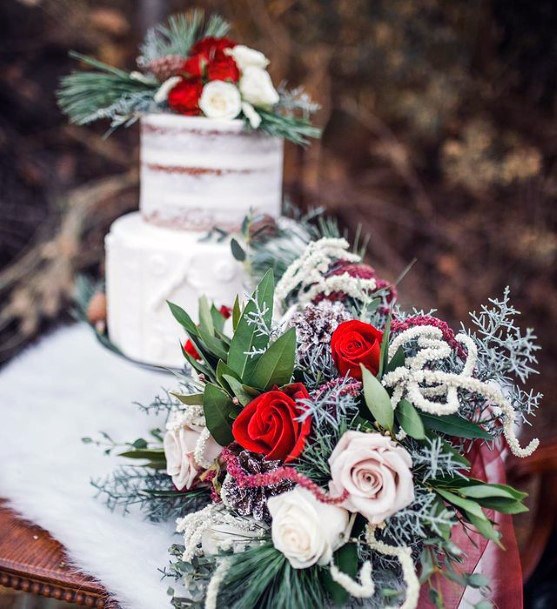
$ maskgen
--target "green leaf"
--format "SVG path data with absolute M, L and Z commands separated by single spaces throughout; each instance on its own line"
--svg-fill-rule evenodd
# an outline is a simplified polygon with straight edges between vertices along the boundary
M 370 371 L 362 365 L 361 365 L 365 403 L 373 416 L 380 426 L 385 429 L 392 430 L 394 419 L 394 413 L 389 395 L 385 388 L 381 384 L 378 379 L 374 377 Z
M 435 491 L 448 502 L 461 510 L 463 510 L 479 519 L 487 519 L 480 506 L 475 502 L 460 496 L 444 489 L 436 488 Z
M 399 347 L 385 368 L 384 374 L 391 372 L 396 369 L 403 366 L 405 361 L 405 355 L 403 347 Z
M 431 430 L 443 433 L 449 436 L 471 439 L 492 439 L 492 437 L 488 432 L 478 425 L 463 418 L 458 415 L 449 415 L 441 416 L 433 415 L 428 413 L 422 412 L 421 417 L 425 427 Z
M 258 361 L 251 376 L 245 379 L 248 383 L 256 387 L 266 390 L 276 385 L 279 386 L 285 385 L 291 381 L 295 363 L 296 353 L 296 328 L 290 328 L 274 342 Z
M 213 303 L 210 310 L 213 324 L 215 329 L 215 333 L 217 332 L 222 333 L 224 326 L 226 320 L 225 319 L 221 312 L 220 312 Z
M 220 388 L 212 384 L 206 384 L 204 392 L 204 401 L 203 405 L 206 422 L 207 427 L 215 440 L 222 446 L 230 444 L 233 440 L 231 421 L 230 415 L 236 413 L 238 409 L 234 404 L 229 396 Z
M 202 296 L 199 300 L 199 325 L 200 329 L 204 331 L 208 336 L 213 337 L 214 335 L 214 328 L 213 319 L 211 313 L 211 309 L 208 301 L 206 296 Z
M 377 377 L 378 379 L 382 378 L 384 371 L 388 363 L 388 347 L 389 345 L 390 331 L 392 314 L 393 313 L 389 312 L 384 329 L 383 334 L 380 351 L 379 366 Z
M 238 381 L 235 377 L 224 373 L 223 378 L 229 386 L 232 392 L 241 404 L 244 406 L 246 405 L 254 399 L 254 397 L 246 392 L 242 383 Z
M 499 547 L 503 548 L 500 540 L 501 536 L 499 532 L 495 529 L 492 523 L 484 516 L 484 518 L 478 518 L 474 515 L 467 512 L 465 515 L 465 517 L 477 530 L 484 538 L 494 541 Z
M 148 447 L 148 444 L 146 440 L 142 438 L 139 438 L 132 443 L 132 446 L 136 449 L 144 449 Z
M 182 403 L 188 405 L 203 405 L 203 394 L 199 393 L 195 394 L 184 395 L 170 392 L 175 397 Z
M 358 567 L 358 556 L 356 543 L 347 543 L 334 553 L 334 563 L 340 570 L 353 578 L 357 577 Z M 344 606 L 349 598 L 348 592 L 333 580 L 328 570 L 323 570 L 323 584 L 333 601 L 338 606 Z
M 261 335 L 250 321 L 250 315 L 256 312 L 257 305 L 261 311 L 265 310 L 264 322 L 270 324 L 272 319 L 274 288 L 273 271 L 269 270 L 261 280 L 253 295 L 253 300 L 248 303 L 244 309 L 231 342 L 227 362 L 231 369 L 235 371 L 242 380 L 251 376 L 259 358 L 247 354 L 255 349 L 266 349 L 268 342 L 268 336 Z
M 196 337 L 199 335 L 197 326 L 193 321 L 191 317 L 186 313 L 186 311 L 179 306 L 173 303 L 167 301 L 167 303 L 173 316 L 178 322 L 186 331 L 190 338 Z
M 421 440 L 425 438 L 425 430 L 420 416 L 416 408 L 407 399 L 402 399 L 399 403 L 395 411 L 395 414 L 403 430 L 411 437 L 418 440 Z
M 233 326 L 233 331 L 236 331 L 242 312 L 242 310 L 240 304 L 239 296 L 236 296 L 233 306 L 232 316 Z
M 234 238 L 232 238 L 230 243 L 231 247 L 232 254 L 235 259 L 243 263 L 246 259 L 246 253 L 238 241 Z
M 472 485 L 459 489 L 460 494 L 466 497 L 478 499 L 481 499 L 489 497 L 498 497 L 516 500 L 517 498 L 510 487 L 506 487 L 506 485 L 478 484 L 480 485 Z
M 205 327 L 200 327 L 199 331 L 200 335 L 199 341 L 201 341 L 198 350 L 203 356 L 210 354 L 218 359 L 226 360 L 228 354 L 227 350 L 221 340 L 209 334 Z M 195 345 L 197 340 L 192 339 Z
M 163 448 L 146 448 L 142 449 L 138 449 L 125 451 L 119 454 L 119 456 L 127 458 L 136 459 L 145 459 L 153 461 L 165 461 L 165 456 Z
M 519 501 L 506 499 L 497 497 L 492 498 L 485 498 L 476 500 L 482 507 L 505 514 L 510 514 L 514 515 L 530 511 L 524 504 Z

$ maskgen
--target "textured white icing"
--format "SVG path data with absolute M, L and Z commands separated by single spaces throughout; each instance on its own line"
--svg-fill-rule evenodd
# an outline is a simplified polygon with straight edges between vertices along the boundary
M 115 221 L 106 239 L 106 279 L 108 310 L 108 328 L 111 340 L 128 356 L 142 362 L 172 367 L 181 367 L 184 361 L 179 344 L 185 340 L 184 333 L 169 311 L 166 301 L 176 302 L 196 320 L 198 297 L 204 294 L 218 306 L 223 304 L 231 306 L 237 294 L 243 294 L 246 278 L 242 266 L 232 258 L 228 242 L 201 241 L 199 232 L 177 231 L 147 224 L 136 211 Z
M 245 131 L 242 120 L 220 120 L 164 114 L 151 114 L 141 118 L 141 188 L 140 209 L 144 218 L 157 225 L 197 230 L 207 230 L 215 226 L 230 229 L 237 228 L 250 210 L 278 217 L 281 209 L 282 191 L 283 140 L 259 133 Z

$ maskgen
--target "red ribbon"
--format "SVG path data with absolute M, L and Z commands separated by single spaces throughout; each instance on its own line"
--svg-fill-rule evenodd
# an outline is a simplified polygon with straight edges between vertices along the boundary
M 496 525 L 501 534 L 501 540 L 504 550 L 492 541 L 487 541 L 472 528 L 465 529 L 461 524 L 454 526 L 450 539 L 464 551 L 466 557 L 457 569 L 463 573 L 479 573 L 489 578 L 491 591 L 488 596 L 494 606 L 500 609 L 523 609 L 522 571 L 514 529 L 511 516 L 488 510 L 487 515 Z M 504 463 L 504 447 L 501 440 L 499 446 L 491 449 L 484 444 L 478 447 L 476 443 L 467 455 L 471 463 L 470 476 L 490 483 L 506 484 L 506 477 Z M 483 599 L 479 591 L 471 588 L 464 590 L 454 582 L 436 575 L 433 586 L 441 593 L 447 609 L 464 609 L 473 605 Z M 429 597 L 429 586 L 423 585 L 418 605 L 419 609 L 436 609 Z

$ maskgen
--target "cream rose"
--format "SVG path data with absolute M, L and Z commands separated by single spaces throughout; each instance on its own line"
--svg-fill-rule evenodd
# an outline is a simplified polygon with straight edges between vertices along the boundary
M 244 114 L 249 121 L 250 125 L 253 129 L 257 129 L 261 122 L 261 117 L 250 103 L 244 101 L 241 106 Z
M 212 437 L 205 432 L 205 426 L 192 421 L 192 417 L 183 417 L 175 416 L 169 422 L 164 438 L 163 443 L 167 466 L 167 474 L 172 477 L 172 481 L 178 490 L 189 489 L 203 466 L 196 460 L 196 452 L 203 459 L 209 462 L 214 461 L 219 455 L 222 449 Z
M 414 488 L 411 470 L 412 462 L 409 453 L 402 447 L 389 438 L 378 433 L 366 433 L 355 431 L 347 431 L 341 438 L 329 459 L 332 480 L 329 484 L 331 493 L 339 495 L 346 491 L 350 494 L 342 505 L 351 512 L 359 512 L 373 524 L 379 524 L 388 517 L 407 506 L 414 500 Z
M 349 514 L 345 509 L 332 505 L 321 503 L 308 491 L 298 486 L 291 491 L 272 497 L 268 501 L 268 507 L 272 517 L 271 533 L 274 546 L 285 555 L 294 569 L 307 568 L 315 564 L 324 565 L 330 562 L 334 551 L 346 543 L 349 536 L 351 525 Z
M 265 55 L 259 51 L 250 48 L 244 45 L 237 45 L 232 48 L 224 50 L 226 54 L 232 56 L 236 63 L 241 72 L 252 66 L 259 68 L 266 68 L 269 63 L 269 61 Z
M 210 118 L 227 119 L 233 119 L 238 116 L 241 110 L 241 98 L 239 90 L 234 84 L 222 81 L 216 80 L 208 83 L 203 87 L 202 93 L 199 102 L 199 107 L 205 115 Z
M 279 95 L 272 83 L 270 76 L 267 71 L 261 68 L 253 66 L 249 66 L 243 72 L 239 84 L 240 92 L 244 101 L 246 101 L 256 107 L 271 107 L 279 101 Z

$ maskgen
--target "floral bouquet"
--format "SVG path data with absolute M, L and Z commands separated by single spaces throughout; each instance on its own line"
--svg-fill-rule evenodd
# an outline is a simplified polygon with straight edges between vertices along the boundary
M 269 61 L 263 53 L 238 43 L 227 37 L 230 25 L 216 14 L 205 20 L 202 11 L 195 10 L 170 17 L 166 25 L 161 25 L 149 31 L 141 47 L 137 70 L 129 73 L 75 52 L 70 55 L 97 70 L 86 72 L 75 72 L 64 78 L 58 95 L 61 108 L 74 123 L 82 125 L 103 118 L 111 119 L 112 128 L 133 123 L 140 115 L 150 112 L 171 112 L 188 116 L 204 116 L 211 119 L 243 119 L 248 128 L 260 130 L 274 136 L 284 137 L 298 144 L 305 144 L 310 137 L 318 137 L 321 131 L 311 125 L 309 118 L 318 108 L 301 89 L 289 91 L 284 87 L 275 88 L 267 71 Z
M 236 256 L 247 258 L 254 273 L 270 255 L 277 264 L 263 275 L 252 295 L 242 303 L 238 298 L 231 310 L 218 310 L 201 298 L 198 325 L 177 304 L 170 304 L 171 312 L 190 337 L 182 352 L 195 375 L 183 378 L 180 390 L 157 399 L 145 409 L 168 412 L 166 430 L 154 430 L 152 440 L 136 439 L 123 454 L 144 464 L 122 467 L 109 479 L 95 483 L 112 506 L 140 503 L 154 520 L 176 517 L 182 542 L 173 546 L 166 574 L 177 579 L 172 591 L 175 608 L 302 609 L 329 607 L 410 608 L 455 608 L 465 600 L 477 609 L 521 607 L 520 570 L 510 515 L 524 511 L 525 494 L 505 484 L 502 457 L 507 448 L 521 458 L 535 451 L 537 439 L 522 448 L 515 433 L 518 425 L 537 405 L 541 397 L 518 387 L 534 369 L 536 345 L 531 330 L 523 335 L 515 324 L 508 293 L 471 315 L 472 328 L 455 331 L 431 312 L 405 311 L 396 304 L 396 292 L 341 237 L 308 232 L 301 224 L 285 223 L 270 228 L 268 222 L 247 228 L 248 243 L 234 242 Z M 500 585 L 495 557 L 505 546 L 507 571 L 514 580 Z

